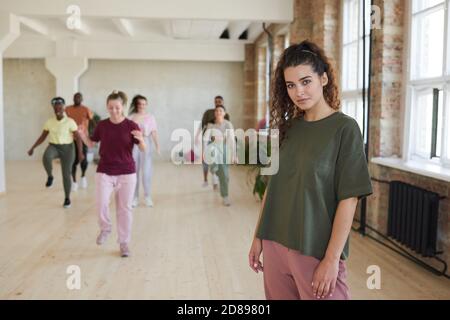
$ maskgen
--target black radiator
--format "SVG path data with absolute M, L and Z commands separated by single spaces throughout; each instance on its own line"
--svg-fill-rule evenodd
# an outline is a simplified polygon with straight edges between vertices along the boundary
M 438 194 L 427 190 L 398 181 L 392 181 L 390 184 L 389 199 L 388 222 L 388 235 L 399 242 L 425 257 L 434 257 L 436 254 L 436 247 L 438 223 L 438 215 L 440 198 Z

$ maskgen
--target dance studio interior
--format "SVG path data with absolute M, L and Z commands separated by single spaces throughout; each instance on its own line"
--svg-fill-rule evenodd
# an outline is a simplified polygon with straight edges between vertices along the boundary
M 283 300 L 297 297 L 302 300 L 323 286 L 323 298 L 336 289 L 335 298 L 357 300 L 450 300 L 450 0 L 108 0 L 0 0 L 0 300 Z M 251 154 L 251 136 L 258 137 L 257 159 L 245 153 L 228 164 L 207 163 L 204 150 L 222 140 L 204 136 L 210 128 L 224 128 L 236 135 L 222 139 Z M 357 128 L 350 141 L 344 130 L 331 133 L 329 142 L 309 148 L 307 132 L 324 138 L 338 120 Z M 285 259 L 294 271 L 286 273 L 296 294 L 289 296 L 275 274 Z M 334 206 L 330 217 L 315 199 L 330 199 Z M 313 167 L 302 167 L 307 155 L 320 154 Z M 311 259 L 309 269 L 295 269 L 302 259 Z M 270 140 L 276 128 L 287 140 Z M 331 145 L 339 157 L 324 159 Z M 279 261 L 271 259 L 277 250 L 286 249 Z M 313 80 L 296 80 L 304 72 Z M 298 279 L 309 281 L 307 286 L 300 285 Z M 264 159 L 260 150 L 272 153 Z M 269 250 L 268 243 L 280 246 Z

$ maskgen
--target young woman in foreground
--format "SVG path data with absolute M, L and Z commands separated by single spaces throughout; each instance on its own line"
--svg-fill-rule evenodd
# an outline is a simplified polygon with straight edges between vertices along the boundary
M 271 106 L 271 127 L 280 131 L 279 172 L 271 176 L 263 200 L 262 209 L 249 255 L 249 265 L 256 272 L 263 271 L 266 299 L 350 299 L 349 292 L 346 282 L 346 266 L 344 261 L 348 256 L 348 239 L 358 200 L 372 193 L 372 189 L 365 156 L 362 135 L 357 122 L 339 111 L 340 104 L 334 71 L 323 50 L 313 43 L 306 41 L 285 49 L 276 68 Z M 262 252 L 264 266 L 259 259 Z

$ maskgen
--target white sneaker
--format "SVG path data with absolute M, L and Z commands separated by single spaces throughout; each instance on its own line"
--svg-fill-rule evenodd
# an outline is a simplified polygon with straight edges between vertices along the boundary
M 133 208 L 137 207 L 139 203 L 138 198 L 134 198 L 132 202 L 132 206 Z
M 87 178 L 85 177 L 81 177 L 81 181 L 80 182 L 81 188 L 86 189 L 88 186 Z
M 146 196 L 148 197 L 145 197 L 145 202 L 147 207 L 153 207 L 153 202 L 150 196 Z
M 72 182 L 72 189 L 71 187 L 72 192 L 76 192 L 78 189 L 78 184 L 76 182 Z
M 231 205 L 230 201 L 228 197 L 224 197 L 223 200 L 223 205 L 228 207 L 229 206 Z
M 206 180 L 204 183 L 203 181 L 202 187 L 208 187 L 208 183 Z

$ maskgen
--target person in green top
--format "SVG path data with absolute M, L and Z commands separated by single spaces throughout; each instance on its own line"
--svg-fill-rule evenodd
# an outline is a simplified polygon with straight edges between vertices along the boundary
M 224 106 L 224 99 L 221 95 L 217 95 L 214 99 L 214 103 L 215 107 L 211 109 L 206 110 L 203 114 L 201 122 L 201 126 L 198 129 L 195 138 L 195 142 L 197 145 L 204 140 L 199 137 L 204 134 L 208 125 L 215 122 L 215 109 L 219 106 Z M 202 158 L 203 179 L 204 177 L 203 187 L 208 187 L 208 164 Z M 213 182 L 213 187 L 216 191 L 218 187 L 218 177 L 215 175 L 212 176 Z M 230 121 L 230 117 L 228 113 L 225 114 L 225 120 Z M 202 151 L 207 147 L 203 142 L 202 147 Z
M 308 40 L 285 49 L 275 71 L 271 108 L 271 128 L 279 130 L 279 171 L 270 177 L 263 200 L 262 208 L 249 254 L 249 265 L 256 272 L 263 271 L 266 299 L 349 299 L 349 292 L 346 282 L 346 270 L 345 261 L 348 257 L 348 239 L 358 200 L 373 193 L 366 159 L 361 131 L 356 121 L 340 112 L 339 93 L 333 67 L 321 48 Z M 259 260 L 262 253 L 264 264 Z

